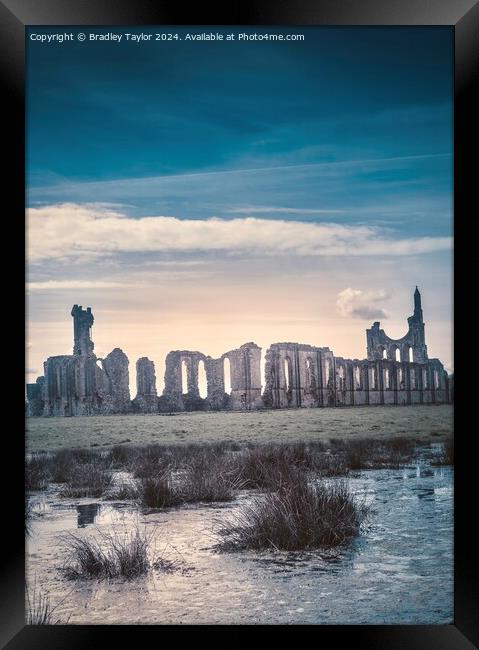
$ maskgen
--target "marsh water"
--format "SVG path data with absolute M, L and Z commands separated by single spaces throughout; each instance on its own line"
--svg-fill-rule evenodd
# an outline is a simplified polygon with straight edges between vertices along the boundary
M 369 521 L 352 544 L 338 553 L 316 551 L 289 553 L 276 551 L 218 552 L 216 547 L 222 525 L 244 501 L 255 497 L 251 492 L 241 491 L 235 501 L 223 504 L 190 505 L 168 510 L 142 511 L 127 502 L 109 502 L 98 499 L 66 499 L 59 497 L 59 485 L 31 496 L 33 511 L 30 534 L 26 539 L 27 579 L 31 589 L 35 585 L 51 600 L 54 621 L 72 624 L 302 624 L 447 624 L 453 621 L 453 468 L 434 467 L 426 460 L 401 469 L 361 471 L 348 479 L 350 489 L 372 507 Z M 153 568 L 147 576 L 130 580 L 68 580 L 62 570 L 68 553 L 61 542 L 65 533 L 74 532 L 83 535 L 100 535 L 102 531 L 132 531 L 137 526 L 152 532 L 154 540 L 152 554 L 173 562 L 173 569 Z

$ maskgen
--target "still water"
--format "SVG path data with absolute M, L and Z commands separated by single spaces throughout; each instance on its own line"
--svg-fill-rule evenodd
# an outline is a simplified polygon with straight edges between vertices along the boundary
M 259 552 L 219 553 L 215 549 L 218 527 L 252 494 L 242 493 L 233 503 L 217 505 L 192 505 L 166 511 L 142 512 L 125 502 L 111 503 L 95 499 L 66 500 L 59 497 L 59 485 L 32 497 L 33 515 L 30 535 L 26 543 L 27 576 L 30 586 L 37 585 L 55 608 L 53 619 L 71 624 L 249 624 L 253 623 L 374 624 L 447 624 L 453 621 L 453 468 L 432 466 L 423 462 L 405 469 L 363 471 L 348 480 L 351 490 L 370 504 L 372 513 L 368 523 L 351 546 L 337 554 L 316 551 L 299 553 Z M 172 561 L 176 567 L 172 572 L 154 568 L 148 576 L 132 580 L 67 580 L 61 570 L 68 556 L 60 538 L 69 531 L 89 536 L 112 530 L 131 530 L 136 526 L 154 533 L 154 554 Z

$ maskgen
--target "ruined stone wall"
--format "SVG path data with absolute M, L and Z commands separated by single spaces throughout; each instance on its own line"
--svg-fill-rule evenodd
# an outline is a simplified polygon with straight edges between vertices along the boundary
M 115 348 L 112 352 L 108 354 L 102 362 L 103 370 L 108 380 L 108 394 L 104 395 L 104 410 L 113 413 L 127 413 L 131 411 L 131 404 L 129 386 L 129 360 L 125 353 L 119 348 Z
M 154 363 L 146 357 L 142 357 L 136 362 L 137 384 L 137 394 L 133 402 L 133 407 L 136 412 L 147 413 L 153 413 L 158 412 L 158 398 L 156 384 L 156 379 Z
M 45 376 L 39 376 L 34 384 L 27 384 L 26 396 L 27 400 L 26 407 L 26 415 L 30 417 L 39 416 L 43 415 L 45 402 L 44 400 L 45 388 Z
M 404 405 L 445 403 L 449 402 L 448 381 L 448 376 L 442 364 L 436 359 L 431 359 L 424 363 L 400 362 L 389 360 L 363 361 L 335 358 L 336 375 L 335 396 L 335 406 L 371 405 Z
M 224 358 L 214 359 L 210 357 L 206 357 L 205 362 L 205 367 L 207 379 L 207 399 L 210 410 L 217 410 L 228 409 L 230 404 L 230 395 L 225 394 L 224 360 Z
M 173 411 L 194 410 L 203 410 L 207 408 L 208 404 L 207 400 L 201 398 L 198 383 L 198 369 L 200 360 L 205 363 L 205 371 L 207 367 L 207 358 L 200 352 L 183 350 L 181 351 L 172 351 L 167 355 L 165 365 L 165 386 L 162 397 L 160 401 L 161 410 Z M 186 386 L 182 386 L 182 369 L 183 363 L 186 367 Z
M 44 374 L 46 383 L 44 405 L 44 415 L 51 416 L 63 416 L 88 415 L 101 412 L 100 405 L 96 390 L 95 369 L 95 359 L 91 357 L 85 357 L 73 355 L 63 355 L 48 358 L 44 365 Z
M 352 360 L 334 356 L 329 349 L 294 343 L 278 343 L 271 345 L 266 354 L 266 385 L 263 397 L 265 405 L 271 408 L 292 408 L 305 407 L 371 405 L 395 405 L 440 403 L 449 402 L 449 389 L 447 372 L 437 358 L 423 363 L 399 362 L 385 359 L 371 360 Z
M 122 413 L 130 413 L 131 405 L 128 384 L 128 359 L 120 349 L 116 349 L 103 360 L 98 360 L 95 356 L 65 355 L 50 358 L 44 363 L 45 377 L 44 403 L 43 414 L 47 416 L 71 416 Z
M 243 345 L 239 348 L 228 352 L 223 355 L 222 359 L 226 358 L 230 361 L 231 387 L 231 399 L 228 407 L 234 410 L 247 410 L 264 407 L 261 397 L 261 370 L 260 366 L 261 358 L 261 349 L 255 343 L 251 342 Z
M 265 369 L 266 381 L 263 399 L 265 405 L 274 408 L 329 406 L 334 404 L 333 375 L 334 357 L 329 348 L 322 348 L 298 343 L 286 342 L 273 344 L 266 353 L 266 365 Z
M 74 305 L 71 313 L 74 320 L 74 354 L 50 357 L 44 364 L 44 376 L 38 378 L 36 384 L 27 384 L 26 415 L 65 416 L 124 413 L 134 412 L 149 413 L 194 410 L 244 410 L 264 408 L 289 408 L 334 407 L 364 405 L 400 405 L 446 403 L 453 400 L 454 377 L 449 377 L 439 359 L 428 359 L 420 295 L 417 287 L 414 296 L 414 313 L 408 320 L 408 333 L 401 339 L 389 339 L 378 321 L 367 331 L 367 360 L 337 358 L 329 348 L 289 342 L 273 343 L 266 352 L 265 386 L 262 394 L 261 375 L 261 348 L 251 341 L 215 359 L 197 351 L 181 350 L 172 351 L 166 356 L 165 387 L 162 395 L 158 398 L 154 365 L 146 356 L 137 361 L 137 394 L 132 403 L 129 390 L 128 357 L 117 347 L 103 359 L 96 359 L 91 333 L 93 315 L 90 308 Z M 204 362 L 207 384 L 207 398 L 201 399 L 198 382 L 199 363 Z M 225 393 L 225 359 L 230 363 L 231 393 Z M 183 386 L 182 365 L 186 366 L 186 380 Z

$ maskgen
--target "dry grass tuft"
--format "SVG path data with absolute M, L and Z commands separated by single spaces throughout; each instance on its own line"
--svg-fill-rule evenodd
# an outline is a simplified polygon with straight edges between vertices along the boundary
M 236 515 L 219 531 L 225 538 L 219 547 L 224 550 L 235 550 L 250 549 L 254 550 L 271 549 L 291 551 L 323 547 L 337 547 L 359 534 L 361 524 L 369 513 L 367 507 L 354 499 L 344 482 L 327 483 L 323 481 L 312 483 L 308 482 L 306 474 L 297 470 L 294 480 L 283 483 L 277 490 L 255 498 L 251 504 L 244 505 Z
M 149 571 L 152 565 L 149 558 L 149 553 L 154 532 L 142 533 L 138 528 L 132 532 L 123 534 L 115 532 L 99 533 L 99 539 L 81 536 L 73 533 L 67 534 L 62 540 L 69 553 L 68 560 L 63 570 L 69 579 L 91 578 L 109 579 L 120 577 L 132 579 L 145 574 Z

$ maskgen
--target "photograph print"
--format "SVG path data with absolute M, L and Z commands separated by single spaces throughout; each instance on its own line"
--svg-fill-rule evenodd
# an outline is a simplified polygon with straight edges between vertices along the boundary
M 25 514 L 26 623 L 30 625 L 209 624 L 447 625 L 453 623 L 453 429 L 454 369 L 452 331 L 454 33 L 452 27 L 68 26 L 26 28 L 26 102 L 27 282 Z

